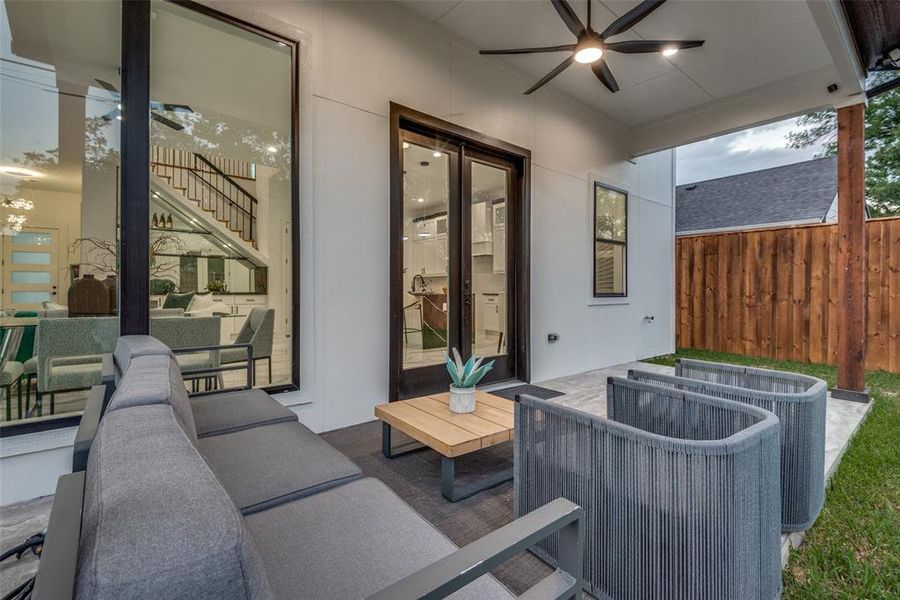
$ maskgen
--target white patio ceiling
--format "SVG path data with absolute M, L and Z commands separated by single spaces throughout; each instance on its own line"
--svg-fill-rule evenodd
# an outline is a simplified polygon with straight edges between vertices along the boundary
M 605 54 L 621 89 L 615 95 L 605 89 L 586 66 L 575 64 L 549 84 L 632 128 L 634 154 L 640 154 L 826 106 L 843 104 L 862 91 L 861 75 L 838 4 L 832 0 L 671 0 L 630 31 L 614 39 L 705 39 L 706 45 L 666 58 L 657 54 L 637 55 Z M 404 0 L 402 4 L 478 49 L 544 46 L 571 43 L 574 39 L 548 0 Z M 538 80 L 567 57 L 562 53 L 492 57 Z M 638 0 L 592 0 L 592 26 L 599 30 L 638 4 Z M 575 12 L 586 23 L 586 0 L 569 0 Z M 826 88 L 836 82 L 840 89 L 831 95 Z

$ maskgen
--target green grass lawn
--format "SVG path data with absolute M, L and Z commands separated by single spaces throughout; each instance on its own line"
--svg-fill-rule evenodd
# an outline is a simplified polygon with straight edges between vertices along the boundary
M 900 375 L 879 371 L 867 373 L 867 381 L 875 404 L 865 422 L 855 436 L 827 488 L 825 507 L 799 549 L 792 552 L 784 577 L 784 598 L 900 599 Z M 676 356 L 799 372 L 819 377 L 834 385 L 836 374 L 835 367 L 695 350 L 680 350 L 677 355 L 662 356 L 645 361 L 673 366 Z

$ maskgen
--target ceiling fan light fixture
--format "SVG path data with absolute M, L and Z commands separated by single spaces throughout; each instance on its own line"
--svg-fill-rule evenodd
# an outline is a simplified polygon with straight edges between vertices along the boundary
M 602 48 L 592 42 L 589 42 L 584 44 L 580 44 L 576 48 L 574 57 L 575 61 L 584 64 L 593 63 L 602 58 L 603 52 Z
M 669 47 L 662 50 L 662 55 L 666 57 L 670 57 L 678 53 L 678 48 L 674 47 Z
M 11 165 L 0 166 L 0 175 L 4 175 L 21 179 L 30 179 L 42 177 L 44 173 L 32 169 Z

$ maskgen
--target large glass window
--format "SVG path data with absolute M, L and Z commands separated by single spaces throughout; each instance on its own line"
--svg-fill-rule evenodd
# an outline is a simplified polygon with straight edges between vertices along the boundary
M 121 6 L 119 2 L 35 2 L 8 0 L 0 2 L 0 234 L 2 253 L 0 308 L 0 361 L 4 384 L 0 389 L 0 426 L 80 413 L 91 385 L 100 382 L 100 354 L 112 351 L 119 330 L 116 303 L 120 146 L 120 107 L 109 89 L 119 89 Z
M 622 297 L 627 295 L 627 194 L 623 191 L 594 182 L 594 230 L 593 241 L 594 247 L 593 292 L 594 297 Z
M 172 347 L 251 343 L 258 387 L 292 384 L 293 245 L 292 240 L 292 47 L 277 39 L 259 34 L 174 3 L 159 1 L 152 2 L 150 102 L 150 274 L 150 332 Z M 245 361 L 245 351 L 237 347 L 198 356 L 183 357 L 183 373 L 189 381 L 191 369 Z M 198 376 L 199 385 L 242 385 L 245 371 L 228 371 L 220 383 Z M 166 327 L 159 319 L 186 318 L 179 328 Z

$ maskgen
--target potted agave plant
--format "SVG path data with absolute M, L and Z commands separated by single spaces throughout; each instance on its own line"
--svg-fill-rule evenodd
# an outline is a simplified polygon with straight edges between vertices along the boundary
M 482 365 L 484 358 L 479 358 L 473 355 L 464 364 L 457 349 L 453 348 L 453 358 L 448 354 L 446 358 L 447 369 L 451 377 L 449 408 L 453 413 L 470 413 L 476 409 L 475 387 L 494 365 L 494 360 Z

